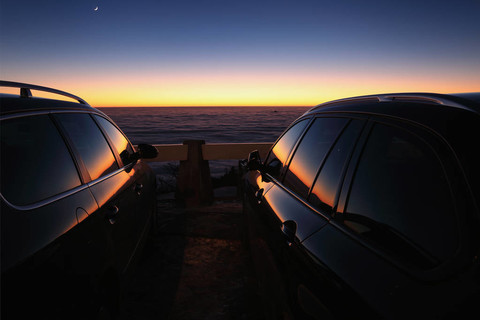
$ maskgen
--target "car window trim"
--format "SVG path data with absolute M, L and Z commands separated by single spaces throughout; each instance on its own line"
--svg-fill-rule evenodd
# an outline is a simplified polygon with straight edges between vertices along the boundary
M 128 166 L 124 167 L 123 167 L 109 173 L 87 183 L 88 186 L 91 187 L 112 177 L 122 172 L 123 171 L 125 171 Z
M 287 132 L 296 125 L 300 122 L 306 120 L 307 122 L 305 127 L 295 142 L 295 143 L 292 147 L 287 158 L 283 164 L 282 162 L 282 168 L 278 176 L 278 179 L 276 179 L 269 174 L 267 174 L 268 176 L 269 177 L 274 179 L 278 181 L 283 181 L 283 177 L 285 173 L 285 167 L 286 167 L 285 163 L 288 163 L 293 150 L 297 148 L 296 147 L 298 143 L 305 133 L 311 124 L 313 117 L 309 116 L 307 117 L 303 117 L 298 119 L 293 123 L 286 128 L 279 138 L 274 142 L 267 155 L 264 161 L 264 165 L 267 165 L 266 161 L 270 156 L 271 153 L 274 148 Z
M 294 146 L 287 159 L 288 165 L 285 166 L 285 170 L 279 178 L 282 178 L 277 180 L 283 185 L 285 176 L 291 164 L 291 162 L 301 142 L 316 119 L 321 118 L 326 118 L 330 119 L 335 118 L 343 118 L 347 119 L 347 121 L 340 131 L 331 145 L 315 174 L 315 177 L 312 184 L 309 189 L 307 195 L 304 199 L 308 199 L 313 189 L 313 187 L 318 176 L 325 163 L 325 161 L 330 154 L 333 147 L 348 127 L 352 121 L 357 120 L 364 121 L 363 126 L 359 133 L 352 149 L 347 160 L 346 158 L 347 164 L 342 173 L 342 177 L 336 195 L 336 200 L 334 204 L 334 209 L 338 201 L 339 195 L 348 167 L 357 144 L 365 129 L 368 122 L 368 117 L 359 117 L 358 115 L 344 114 L 317 114 L 312 117 L 307 125 L 306 129 L 304 130 Z M 292 189 L 291 192 L 295 192 Z
M 83 190 L 88 189 L 88 184 L 83 184 L 79 186 L 61 193 L 31 204 L 25 205 L 16 205 L 10 202 L 0 193 L 0 196 L 6 204 L 14 209 L 21 211 L 25 211 L 34 210 L 50 204 L 54 202 L 59 201 Z
M 327 214 L 323 212 L 324 211 L 320 209 L 313 206 L 303 198 L 299 196 L 299 195 L 289 188 L 283 185 L 283 183 L 279 183 L 276 179 L 275 184 L 276 186 L 282 189 L 289 194 L 294 198 L 301 203 L 306 207 L 312 211 L 312 212 L 317 214 L 328 221 L 331 221 L 332 217 L 330 214 Z M 270 190 L 273 186 L 264 192 L 264 195 Z M 308 237 L 304 239 L 305 241 Z
M 120 168 L 129 168 L 132 163 L 130 163 L 124 164 L 119 154 L 115 145 L 104 128 L 103 127 L 98 121 L 94 115 L 94 114 L 91 115 L 91 116 L 101 131 L 108 143 L 114 155 L 116 160 L 119 167 Z M 95 115 L 96 115 L 103 118 L 104 119 L 114 126 L 122 135 L 126 140 L 129 145 L 131 146 L 132 150 L 136 150 L 135 149 L 128 138 L 126 136 L 120 128 L 109 119 L 100 115 L 96 114 Z
M 353 157 L 354 152 L 357 146 L 368 123 L 368 120 L 364 118 L 360 118 L 348 117 L 348 120 L 332 144 L 329 149 L 317 171 L 315 177 L 306 197 L 307 202 L 313 190 L 316 182 L 322 170 L 334 147 L 342 136 L 350 126 L 354 120 L 363 121 L 362 127 L 354 140 L 353 145 L 350 151 L 345 160 L 344 166 L 342 170 L 341 175 L 337 189 L 335 193 L 335 197 L 332 208 L 331 213 L 332 216 L 335 216 L 340 197 L 341 192 L 346 175 L 351 162 Z
M 98 124 L 93 115 L 97 115 L 101 116 L 113 124 L 113 122 L 100 113 L 92 112 L 89 110 L 38 110 L 40 111 L 28 112 L 20 114 L 5 115 L 0 118 L 1 121 L 9 119 L 20 118 L 41 115 L 48 115 L 50 119 L 58 131 L 68 150 L 71 156 L 80 179 L 81 185 L 58 194 L 27 205 L 17 205 L 10 202 L 0 193 L 0 197 L 4 200 L 7 205 L 17 210 L 24 211 L 37 209 L 65 198 L 107 179 L 119 173 L 123 170 L 127 170 L 135 164 L 132 163 L 125 165 L 120 161 L 116 151 L 112 149 L 113 144 L 104 131 L 103 127 Z M 94 180 L 92 180 L 86 168 L 82 159 L 58 118 L 55 117 L 55 114 L 64 114 L 66 113 L 73 113 L 88 114 L 99 128 L 116 159 L 119 168 Z M 122 131 L 120 130 L 131 146 L 131 143 Z M 114 126 L 118 129 L 118 126 Z
M 322 167 L 331 150 L 341 136 L 353 120 L 357 120 L 364 121 L 363 127 L 360 131 L 348 158 L 347 163 L 343 171 L 342 180 L 339 184 L 335 199 L 334 208 L 336 208 L 343 187 L 343 183 L 354 154 L 356 148 L 362 136 L 364 135 L 369 123 L 369 117 L 346 114 L 322 114 L 318 115 L 309 116 L 309 122 L 297 140 L 287 160 L 289 164 L 287 169 L 296 150 L 299 144 L 316 118 L 346 118 L 347 122 L 341 130 L 335 139 L 316 173 L 314 183 Z M 277 179 L 269 174 L 266 174 L 271 182 L 284 190 L 311 210 L 321 216 L 328 221 L 331 221 L 334 215 L 335 211 L 326 214 L 322 209 L 315 207 L 307 200 L 313 188 L 313 183 L 309 190 L 308 194 L 306 198 L 301 197 L 293 190 L 284 185 L 283 179 L 287 170 L 286 170 Z M 295 124 L 305 119 L 303 118 L 297 121 L 286 129 L 285 132 L 291 128 Z M 275 145 L 283 135 L 275 142 L 268 154 L 268 156 Z
M 125 167 L 120 157 L 113 142 L 108 135 L 106 131 L 92 114 L 90 116 L 102 134 L 108 145 L 112 153 L 113 154 L 118 167 L 121 168 Z
M 71 154 L 80 177 L 82 184 L 86 184 L 92 180 L 88 171 L 81 156 L 77 149 L 60 120 L 53 114 L 49 114 L 49 118 L 50 117 L 57 128 L 66 144 L 68 149 Z M 55 114 L 61 114 L 60 112 Z
M 288 168 L 297 149 L 300 143 L 308 130 L 311 126 L 315 118 L 316 117 L 311 117 L 307 118 L 303 118 L 302 120 L 308 119 L 306 124 L 305 127 L 293 145 L 285 161 L 282 165 L 279 176 L 279 181 L 283 184 Z M 300 121 L 295 122 L 299 124 Z
M 53 113 L 57 114 L 74 113 L 88 114 L 91 119 L 100 132 L 108 146 L 114 158 L 118 168 L 111 172 L 110 172 L 105 175 L 106 176 L 120 169 L 124 168 L 119 161 L 119 157 L 114 149 L 110 140 L 106 134 L 103 129 L 97 122 L 93 116 L 94 115 L 98 114 L 98 113 L 86 111 L 87 112 L 76 112 L 76 110 L 69 110 L 69 112 L 58 111 Z M 62 130 L 64 130 L 64 134 L 71 145 L 73 150 L 75 150 L 77 156 L 80 160 L 80 162 L 83 166 L 84 173 L 86 178 L 85 183 L 91 183 L 92 179 L 84 162 L 80 154 L 77 150 L 74 143 L 71 140 L 66 130 L 62 126 Z M 102 175 L 98 178 L 94 180 L 104 177 Z M 60 125 L 61 121 L 57 119 Z
M 313 119 L 309 124 L 307 130 L 303 132 L 301 136 L 298 140 L 293 149 L 288 160 L 288 164 L 285 169 L 284 175 L 282 178 L 282 185 L 285 181 L 284 180 L 293 159 L 296 153 L 298 148 L 307 134 L 309 130 L 315 121 L 316 119 L 323 118 L 331 119 L 336 118 L 341 118 L 339 117 L 322 116 L 318 116 L 313 118 Z M 314 178 L 311 186 L 310 186 L 305 199 L 308 199 L 315 181 L 318 175 L 333 147 L 336 143 L 348 125 L 350 123 L 351 119 L 347 117 L 342 117 L 348 119 L 344 125 L 339 132 L 330 146 L 327 152 L 321 162 L 315 173 L 315 177 Z
M 125 170 L 125 167 L 116 170 L 110 173 L 84 184 L 56 195 L 50 197 L 40 201 L 27 205 L 16 205 L 10 202 L 0 193 L 0 197 L 11 207 L 17 210 L 25 211 L 37 209 L 70 196 L 76 193 L 91 187 L 120 173 Z
M 78 176 L 80 181 L 80 185 L 65 191 L 59 194 L 53 195 L 27 205 L 17 205 L 9 201 L 0 193 L 1 198 L 11 207 L 17 210 L 21 210 L 23 211 L 36 209 L 62 199 L 82 190 L 86 183 L 91 180 L 87 172 L 88 177 L 85 180 L 84 172 L 82 172 L 81 166 L 83 162 L 80 157 L 80 163 L 75 150 L 71 148 L 73 145 L 69 139 L 59 121 L 53 116 L 51 112 L 30 112 L 19 115 L 10 115 L 6 117 L 2 117 L 1 120 L 14 119 L 38 116 L 46 115 L 55 127 L 60 137 L 64 143 L 75 167 Z
M 17 210 L 23 211 L 34 210 L 52 203 L 63 199 L 68 197 L 76 193 L 94 186 L 99 183 L 112 177 L 126 170 L 131 165 L 127 165 L 127 166 L 117 169 L 116 170 L 98 178 L 87 183 L 81 185 L 74 188 L 61 193 L 50 197 L 40 201 L 27 205 L 16 205 L 10 202 L 0 193 L 0 197 L 11 207 Z
M 348 198 L 352 184 L 353 178 L 354 177 L 358 167 L 360 158 L 362 154 L 367 142 L 375 122 L 368 118 L 367 118 L 363 128 L 357 139 L 356 143 L 351 153 L 349 162 L 344 171 L 344 175 L 342 183 L 340 185 L 337 196 L 338 197 L 337 201 L 335 205 L 335 209 L 332 214 L 335 216 L 344 212 L 346 203 L 348 202 Z

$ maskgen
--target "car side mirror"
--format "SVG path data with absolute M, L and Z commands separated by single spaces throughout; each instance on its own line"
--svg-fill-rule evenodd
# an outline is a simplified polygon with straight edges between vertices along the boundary
M 151 159 L 156 158 L 158 154 L 158 150 L 153 146 L 148 144 L 138 144 L 138 150 L 139 158 L 146 159 Z
M 263 168 L 263 163 L 262 165 L 260 154 L 258 150 L 253 150 L 249 155 L 247 161 L 247 167 L 249 171 L 259 170 L 260 172 Z

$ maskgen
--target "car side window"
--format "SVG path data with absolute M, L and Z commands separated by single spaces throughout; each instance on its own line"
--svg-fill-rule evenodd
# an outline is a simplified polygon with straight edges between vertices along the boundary
M 375 242 L 386 250 L 422 267 L 432 267 L 452 256 L 457 248 L 457 226 L 453 199 L 443 166 L 435 152 L 425 140 L 410 132 L 400 128 L 382 124 L 375 124 L 360 159 L 352 184 L 344 216 L 344 221 L 346 225 L 366 238 Z
M 283 135 L 277 142 L 270 152 L 265 162 L 268 171 L 272 176 L 276 178 L 280 175 L 281 169 L 286 163 L 288 157 L 295 144 L 307 125 L 309 118 L 304 120 L 300 121 L 288 129 Z
M 121 158 L 124 166 L 132 162 L 134 151 L 130 143 L 125 137 L 111 122 L 104 118 L 98 115 L 94 115 L 95 118 L 106 132 L 112 142 L 114 147 Z
M 8 201 L 15 205 L 27 205 L 37 202 L 79 186 L 81 182 L 72 157 L 62 137 L 48 115 L 37 115 L 39 116 L 24 117 L 1 121 L 1 184 L 1 193 Z
M 306 198 L 318 170 L 329 150 L 344 126 L 348 122 L 348 118 L 316 118 L 300 142 L 293 156 L 284 179 L 284 185 L 292 190 L 302 197 Z
M 325 161 L 315 182 L 308 200 L 313 206 L 326 211 L 331 212 L 334 205 L 336 195 L 342 181 L 344 170 L 352 150 L 365 122 L 361 120 L 352 120 L 346 129 L 344 129 L 334 146 L 330 151 Z
M 89 114 L 66 113 L 64 114 L 57 114 L 56 117 L 58 119 L 68 135 L 77 151 L 82 159 L 91 179 L 94 180 L 117 169 L 119 169 L 111 149 L 102 133 L 94 121 Z

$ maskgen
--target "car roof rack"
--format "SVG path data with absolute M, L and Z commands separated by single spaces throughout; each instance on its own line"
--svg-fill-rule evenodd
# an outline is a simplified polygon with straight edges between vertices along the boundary
M 0 86 L 9 87 L 20 88 L 20 97 L 25 98 L 29 98 L 33 97 L 31 91 L 31 90 L 35 90 L 47 92 L 64 96 L 68 97 L 75 100 L 81 104 L 89 106 L 87 102 L 81 98 L 72 94 L 59 90 L 51 88 L 35 85 L 23 83 L 7 81 L 0 80 Z
M 428 103 L 432 104 L 445 105 L 472 111 L 476 111 L 456 101 L 456 97 L 445 94 L 423 93 L 394 93 L 392 94 L 387 94 L 371 95 L 348 98 L 336 100 L 317 105 L 318 106 L 313 107 L 311 111 L 315 110 L 332 105 L 343 103 L 356 102 L 379 102 L 398 101 Z

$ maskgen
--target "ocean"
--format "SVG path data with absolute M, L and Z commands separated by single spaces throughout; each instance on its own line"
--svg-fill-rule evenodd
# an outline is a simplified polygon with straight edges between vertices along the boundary
M 203 140 L 207 143 L 274 142 L 290 123 L 311 107 L 108 107 L 110 108 L 98 108 L 112 118 L 127 136 L 133 144 L 145 143 L 152 144 L 181 144 L 186 140 Z M 209 161 L 212 177 L 217 177 L 223 175 L 233 166 L 238 165 L 238 161 Z M 176 163 L 151 163 L 152 167 L 159 176 L 169 175 Z

